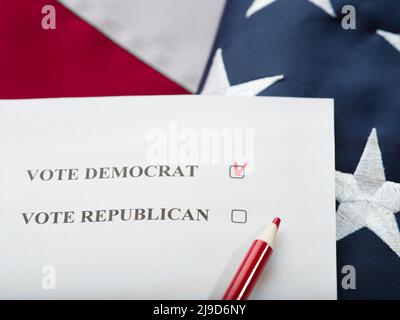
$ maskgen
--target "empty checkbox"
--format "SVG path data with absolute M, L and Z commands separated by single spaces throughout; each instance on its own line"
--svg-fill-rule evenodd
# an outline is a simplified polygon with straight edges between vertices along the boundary
M 242 209 L 233 209 L 231 212 L 231 221 L 234 223 L 246 223 L 247 221 L 247 211 Z

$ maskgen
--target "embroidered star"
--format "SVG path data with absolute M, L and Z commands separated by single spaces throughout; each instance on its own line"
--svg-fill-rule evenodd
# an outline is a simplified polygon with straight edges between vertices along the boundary
M 391 33 L 386 31 L 381 30 L 377 30 L 376 33 L 382 37 L 396 49 L 400 52 L 400 34 Z
M 248 9 L 246 13 L 246 17 L 248 18 L 255 13 L 260 10 L 264 8 L 277 0 L 254 0 L 252 4 Z M 325 12 L 332 17 L 336 17 L 336 14 L 333 8 L 330 0 L 307 0 L 322 9 Z
M 361 158 L 353 175 L 336 171 L 336 198 L 340 204 L 337 211 L 337 241 L 352 233 L 365 227 L 371 230 L 395 252 L 400 258 L 400 231 L 395 217 L 395 213 L 400 211 L 400 184 L 388 181 L 386 181 L 380 148 L 379 147 L 376 129 L 373 129 L 369 137 Z
M 246 96 L 254 96 L 261 92 L 284 77 L 283 75 L 279 75 L 270 77 L 266 77 L 250 81 L 235 85 L 230 84 L 222 57 L 222 50 L 218 49 L 215 55 L 201 94 L 210 95 L 223 95 Z

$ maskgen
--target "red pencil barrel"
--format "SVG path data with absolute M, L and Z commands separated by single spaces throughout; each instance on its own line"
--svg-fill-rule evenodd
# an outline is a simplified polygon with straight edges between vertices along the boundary
M 259 240 L 255 240 L 246 255 L 223 297 L 223 300 L 246 300 L 254 286 L 270 256 L 273 250 L 265 241 Z

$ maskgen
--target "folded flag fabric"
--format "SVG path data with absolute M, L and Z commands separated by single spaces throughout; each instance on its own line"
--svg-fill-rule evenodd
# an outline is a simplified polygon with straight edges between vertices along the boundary
M 0 20 L 1 39 L 0 62 L 0 99 L 18 98 L 76 97 L 91 96 L 167 94 L 182 94 L 188 91 L 153 68 L 112 41 L 92 26 L 55 0 L 19 0 L 17 1 L 0 1 L 0 12 L 3 13 Z M 52 5 L 56 11 L 56 30 L 42 30 L 41 21 L 43 17 L 42 8 L 47 5 Z
M 345 299 L 370 298 L 400 298 L 400 182 L 400 48 L 400 1 L 393 0 L 230 0 L 227 4 L 211 58 L 200 89 L 202 94 L 251 95 L 310 97 L 329 97 L 335 99 L 336 188 L 337 210 L 337 256 L 338 298 Z M 346 5 L 352 5 L 355 10 L 355 29 L 342 27 L 342 21 L 345 16 L 342 11 Z M 349 269 L 355 270 L 355 286 L 343 285 Z

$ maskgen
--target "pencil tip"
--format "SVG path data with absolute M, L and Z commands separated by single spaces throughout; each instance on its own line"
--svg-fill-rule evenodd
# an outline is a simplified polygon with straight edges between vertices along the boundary
M 279 217 L 275 217 L 272 222 L 273 223 L 278 227 L 276 228 L 279 228 L 281 220 Z

